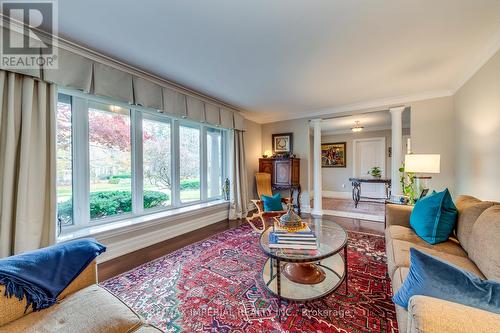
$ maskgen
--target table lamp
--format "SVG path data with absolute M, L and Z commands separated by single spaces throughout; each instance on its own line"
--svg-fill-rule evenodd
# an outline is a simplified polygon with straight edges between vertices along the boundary
M 406 154 L 405 157 L 405 172 L 415 173 L 415 185 L 416 193 L 420 196 L 424 196 L 428 191 L 430 187 L 430 181 L 432 177 L 427 175 L 421 175 L 424 174 L 436 174 L 440 173 L 440 154 Z

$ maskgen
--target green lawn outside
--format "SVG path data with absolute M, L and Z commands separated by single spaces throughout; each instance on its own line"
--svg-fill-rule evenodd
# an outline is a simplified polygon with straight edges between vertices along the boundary
M 108 184 L 110 183 L 99 183 L 97 184 L 93 184 L 92 189 L 94 190 L 91 192 L 112 191 L 130 191 L 131 187 L 130 183 Z M 182 190 L 180 194 L 181 202 L 195 201 L 200 199 L 200 190 Z M 58 186 L 57 191 L 57 198 L 58 202 L 62 202 L 71 199 L 72 191 L 71 186 Z M 156 191 L 157 189 L 153 186 L 149 185 L 145 185 L 144 190 Z M 169 189 L 163 193 L 171 194 Z

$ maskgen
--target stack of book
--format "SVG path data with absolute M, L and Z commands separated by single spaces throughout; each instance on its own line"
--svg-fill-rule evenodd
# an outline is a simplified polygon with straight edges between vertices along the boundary
M 314 250 L 318 248 L 317 243 L 317 239 L 315 235 L 308 227 L 303 230 L 295 232 L 289 232 L 281 228 L 275 226 L 274 231 L 270 232 L 269 237 L 269 248 L 288 249 L 293 249 Z

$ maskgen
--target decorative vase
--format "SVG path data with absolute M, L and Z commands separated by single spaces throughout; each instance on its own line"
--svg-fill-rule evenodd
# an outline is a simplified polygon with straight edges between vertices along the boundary
M 286 213 L 280 217 L 279 222 L 280 220 L 280 226 L 284 228 L 297 228 L 302 226 L 302 220 L 294 211 L 292 203 L 288 203 L 287 213 Z
M 222 192 L 224 200 L 229 201 L 230 199 L 230 182 L 228 178 L 227 177 L 224 183 L 222 188 Z

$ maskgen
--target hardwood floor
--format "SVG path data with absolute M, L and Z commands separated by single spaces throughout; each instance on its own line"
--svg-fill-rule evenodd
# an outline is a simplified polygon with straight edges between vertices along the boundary
M 323 219 L 331 220 L 337 223 L 346 229 L 346 230 L 362 232 L 379 235 L 384 235 L 384 223 L 382 222 L 358 219 L 339 217 L 330 216 L 326 215 L 323 215 Z
M 242 221 L 230 220 L 225 220 L 170 239 L 139 250 L 110 260 L 103 263 L 98 264 L 98 281 L 100 282 L 130 270 L 147 262 L 163 256 L 180 248 L 207 238 L 213 235 L 241 225 Z
M 234 220 L 225 220 L 199 229 L 162 242 L 142 249 L 105 262 L 98 265 L 98 280 L 100 282 L 127 271 L 147 262 L 165 255 L 190 244 L 207 238 L 213 235 L 238 226 L 246 222 Z M 323 219 L 331 220 L 342 226 L 347 230 L 383 235 L 384 231 L 384 224 L 379 222 L 370 221 L 348 218 L 336 217 L 324 215 Z M 309 214 L 303 214 L 303 218 L 308 218 Z

